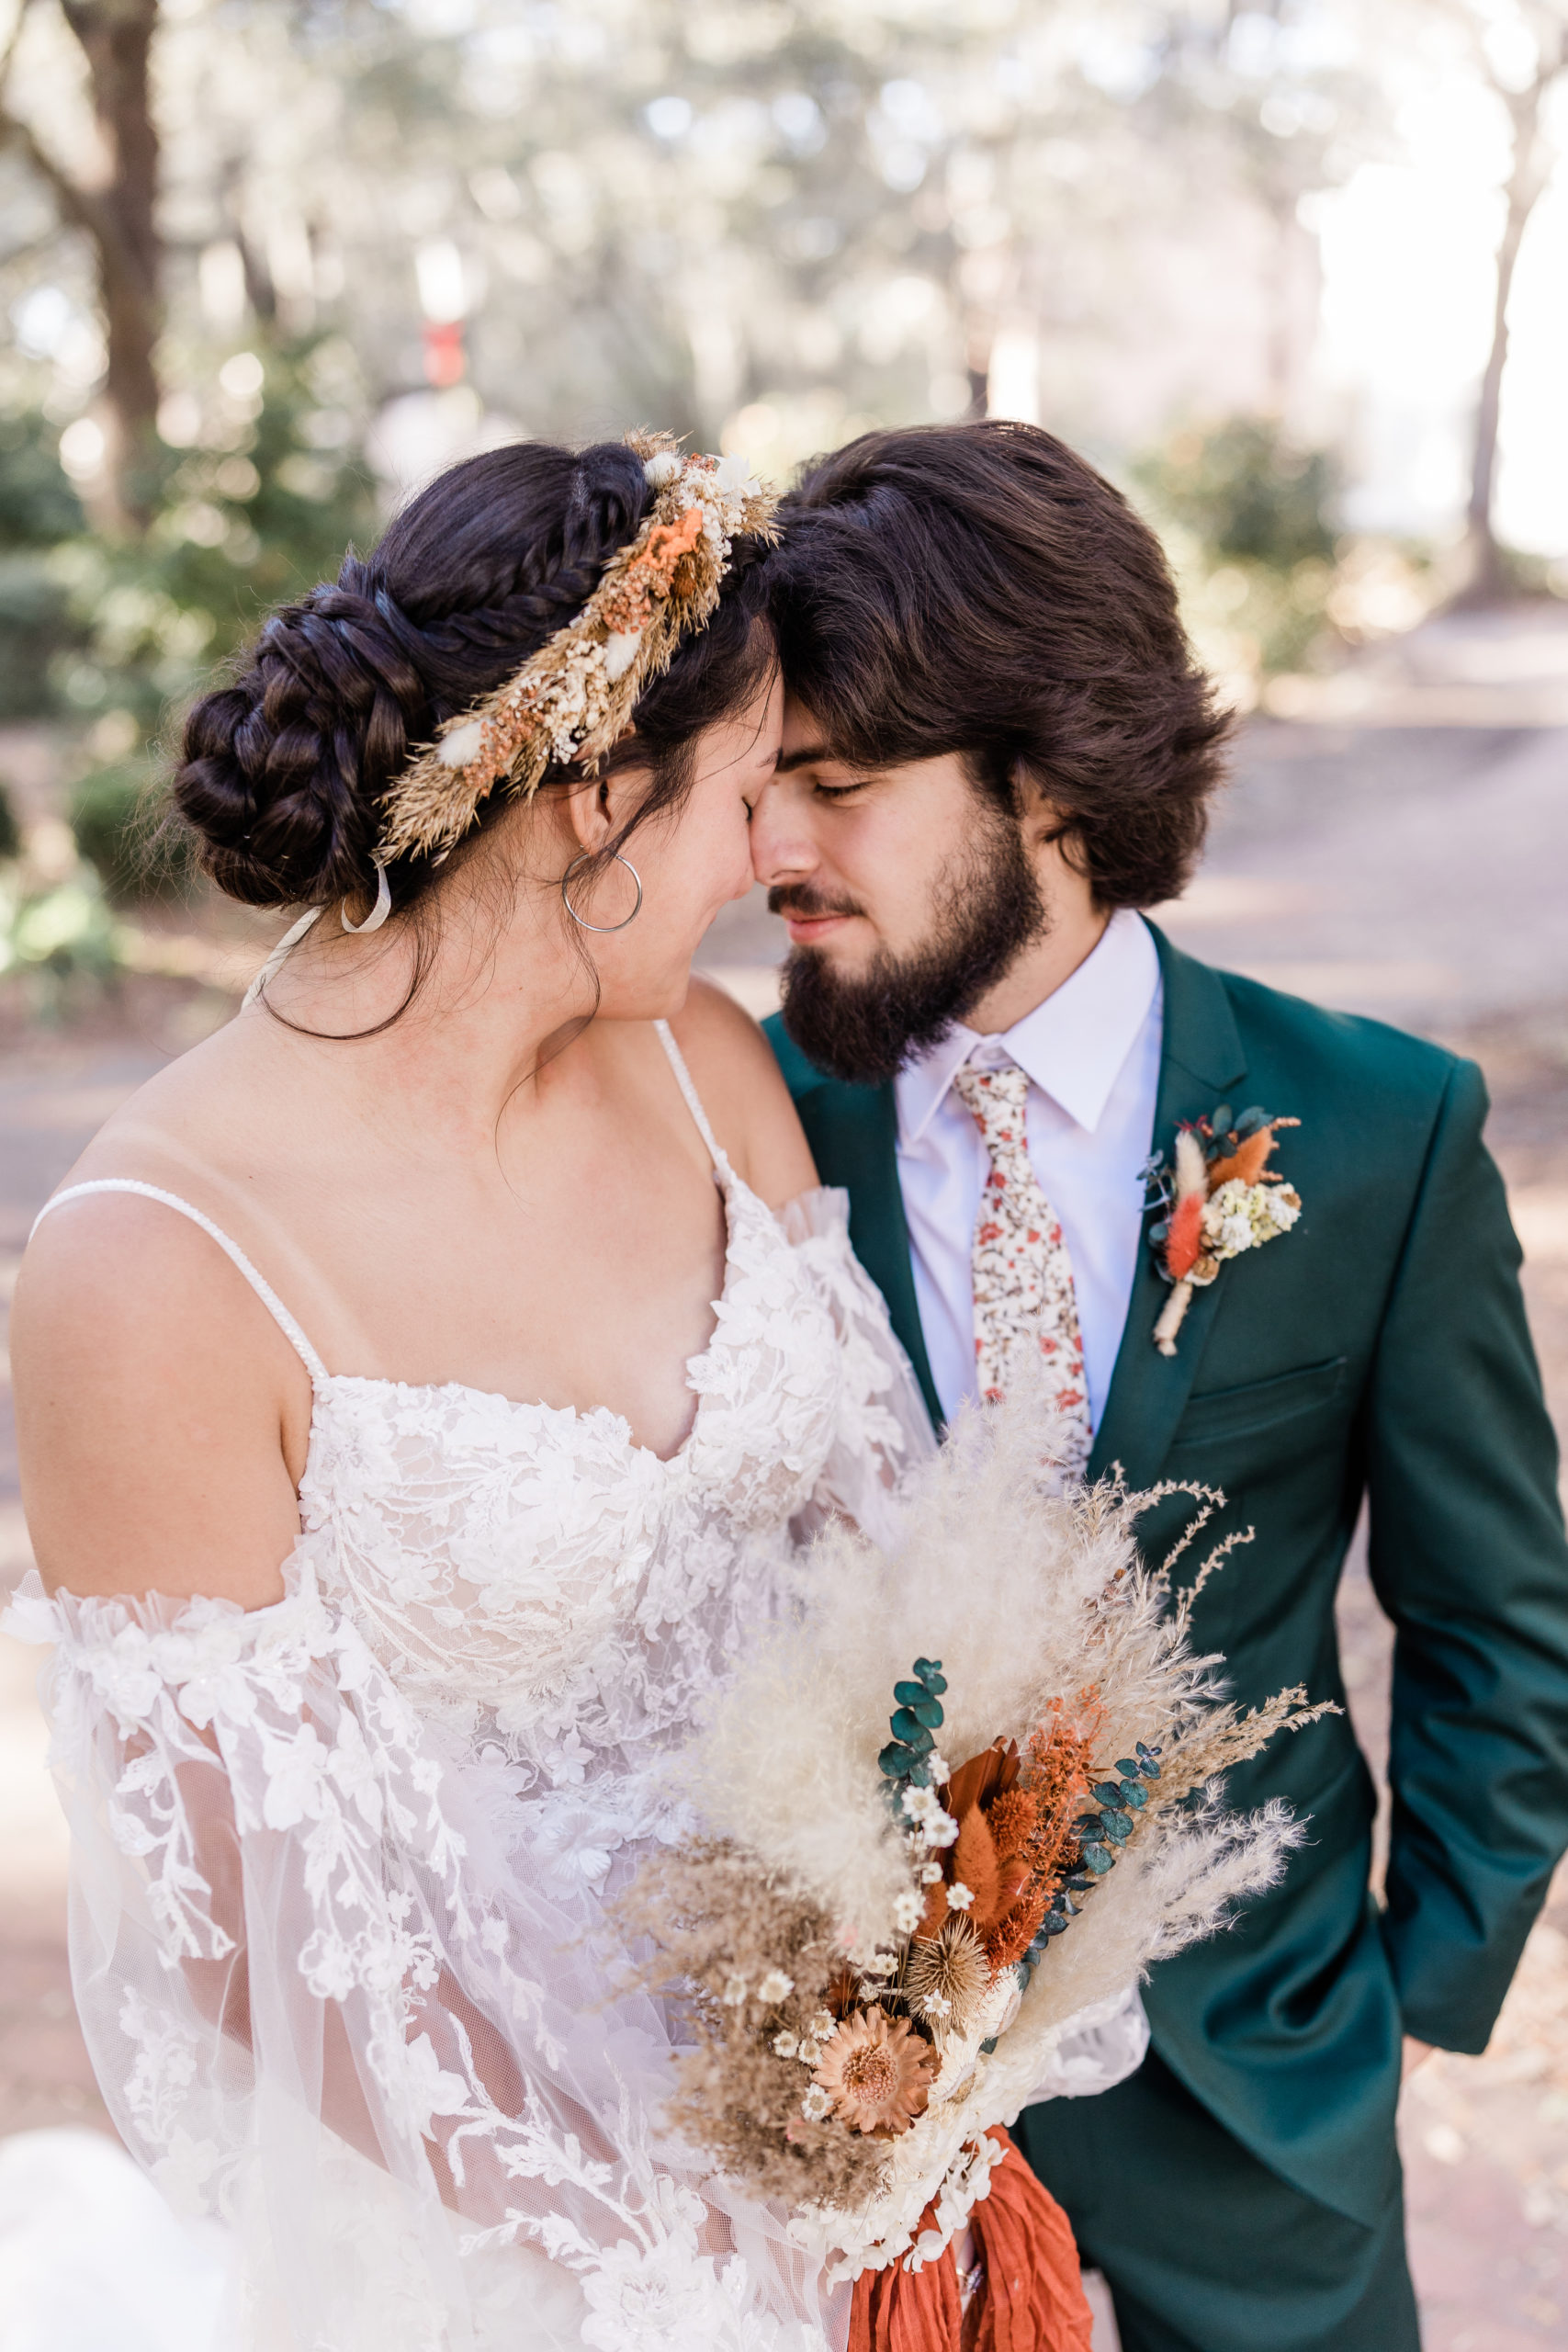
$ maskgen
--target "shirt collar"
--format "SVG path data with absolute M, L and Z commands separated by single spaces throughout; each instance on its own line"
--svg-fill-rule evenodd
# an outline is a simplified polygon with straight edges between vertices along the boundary
M 1078 1125 L 1091 1134 L 1098 1125 L 1119 1074 L 1159 994 L 1160 968 L 1153 937 L 1138 914 L 1122 909 L 1113 914 L 1096 947 L 1066 982 L 1007 1032 L 987 1038 L 957 1023 L 937 1044 L 901 1069 L 895 1082 L 900 1147 L 908 1149 L 919 1142 L 948 1092 L 956 1071 L 973 1057 L 982 1067 L 1011 1060 Z

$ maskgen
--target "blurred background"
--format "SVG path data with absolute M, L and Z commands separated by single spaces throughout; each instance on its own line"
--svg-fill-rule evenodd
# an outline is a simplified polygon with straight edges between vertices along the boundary
M 583 439 L 650 422 L 777 474 L 869 425 L 992 413 L 1045 424 L 1117 480 L 1162 533 L 1200 649 L 1245 717 L 1233 782 L 1202 875 L 1162 921 L 1196 952 L 1319 1000 L 1425 1029 L 1483 1060 L 1555 1413 L 1568 1404 L 1568 0 L 0 0 L 0 1273 L 7 1295 L 31 1217 L 105 1114 L 161 1062 L 227 1019 L 279 924 L 211 900 L 158 815 L 160 753 L 185 699 L 275 603 L 332 573 L 411 487 L 458 455 L 521 435 Z M 1560 1882 L 1487 2055 L 1433 2060 L 1404 2101 L 1414 2256 L 1431 2352 L 1510 2352 L 1568 2341 L 1568 1883 Z M 64 1961 L 62 1831 L 44 1772 L 31 1654 L 0 1638 L 0 2305 L 28 2260 L 22 2132 L 107 2129 L 74 2029 Z M 1341 1614 L 1358 1727 L 1381 1758 L 1389 1636 L 1357 1567 Z M 728 910 L 704 957 L 753 1010 L 769 1008 L 781 942 L 754 901 Z M 28 1562 L 7 1418 L 0 1429 L 0 1575 L 13 1582 Z

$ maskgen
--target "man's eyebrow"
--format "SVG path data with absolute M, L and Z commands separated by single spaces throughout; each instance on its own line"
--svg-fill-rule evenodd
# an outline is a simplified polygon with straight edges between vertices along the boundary
M 786 754 L 781 752 L 775 763 L 775 772 L 779 774 L 792 773 L 805 766 L 829 763 L 836 756 L 826 744 L 817 742 Z

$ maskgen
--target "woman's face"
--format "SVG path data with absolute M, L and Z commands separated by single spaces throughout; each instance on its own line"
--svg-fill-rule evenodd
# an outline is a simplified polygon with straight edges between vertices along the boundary
M 746 894 L 753 881 L 749 830 L 751 810 L 764 784 L 773 776 L 782 738 L 783 688 L 776 671 L 750 705 L 734 717 L 703 731 L 696 742 L 692 788 L 678 808 L 635 830 L 623 851 L 642 882 L 642 907 L 623 931 L 581 934 L 601 978 L 600 1019 L 649 1020 L 678 1012 L 685 1000 L 694 952 L 722 906 Z M 570 891 L 573 907 L 591 923 L 614 924 L 632 911 L 637 888 L 625 865 L 613 865 L 583 892 Z

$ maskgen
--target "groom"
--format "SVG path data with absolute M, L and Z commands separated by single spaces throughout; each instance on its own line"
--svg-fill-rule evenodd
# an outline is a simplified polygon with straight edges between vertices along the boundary
M 1179 895 L 1200 854 L 1225 731 L 1184 639 L 1158 544 L 1112 488 L 1044 432 L 1001 423 L 870 434 L 812 468 L 785 507 L 771 594 L 791 697 L 783 757 L 752 820 L 756 865 L 794 942 L 773 1039 L 826 1183 L 849 1187 L 854 1246 L 885 1295 L 937 1427 L 967 1397 L 1005 1388 L 1011 1334 L 1038 1328 L 1074 1451 L 1093 1477 L 1119 1464 L 1134 1487 L 1178 1477 L 1224 1488 L 1232 1524 L 1257 1530 L 1197 1601 L 1198 1644 L 1223 1650 L 1243 1703 L 1292 1683 L 1343 1700 L 1332 1609 L 1348 1543 L 1366 1502 L 1375 1590 L 1395 1626 L 1386 1898 L 1370 1894 L 1374 1789 L 1345 1715 L 1325 1718 L 1230 1776 L 1235 1805 L 1282 1796 L 1310 1829 L 1283 1882 L 1221 1937 L 1158 1967 L 1147 1993 L 1154 2047 L 1139 2073 L 1101 2098 L 1028 2110 L 1018 2136 L 1112 2288 L 1125 2352 L 1399 2352 L 1417 2346 L 1393 2122 L 1403 2057 L 1482 2050 L 1568 1833 L 1568 1573 L 1551 1434 L 1522 1310 L 1503 1188 L 1480 1137 L 1486 1099 L 1475 1067 L 1413 1037 L 1222 974 L 1181 954 L 1137 911 Z M 1272 1164 L 1303 1204 L 1292 1227 L 1220 1262 L 1164 1353 L 1154 1330 L 1172 1295 L 1149 1245 L 1142 1164 L 1199 1119 L 1229 1128 L 1252 1106 L 1301 1124 L 1278 1131 Z M 1144 1524 L 1156 1556 L 1177 1524 L 1168 1505 Z

